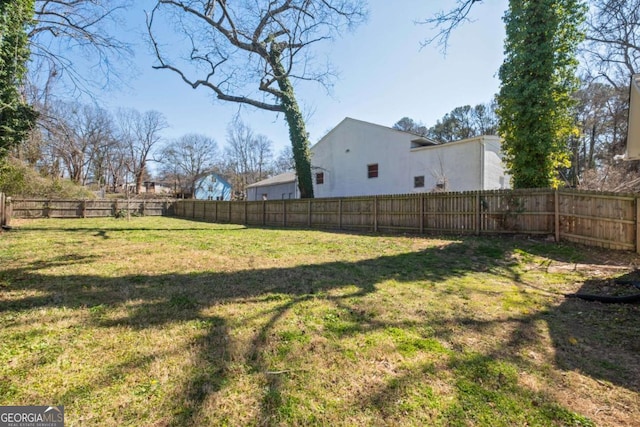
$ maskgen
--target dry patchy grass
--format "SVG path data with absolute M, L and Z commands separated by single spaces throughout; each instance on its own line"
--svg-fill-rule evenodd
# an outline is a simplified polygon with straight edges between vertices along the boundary
M 261 229 L 160 218 L 135 218 L 130 221 L 110 219 L 21 221 L 12 232 L 0 234 L 0 405 L 65 404 L 67 425 L 135 426 L 238 425 L 502 425 L 633 426 L 640 417 L 640 346 L 637 339 L 640 320 L 639 305 L 610 305 L 563 298 L 563 294 L 603 283 L 612 288 L 612 277 L 634 272 L 635 254 L 607 252 L 521 239 L 475 238 L 432 238 L 412 236 L 366 235 L 298 230 Z

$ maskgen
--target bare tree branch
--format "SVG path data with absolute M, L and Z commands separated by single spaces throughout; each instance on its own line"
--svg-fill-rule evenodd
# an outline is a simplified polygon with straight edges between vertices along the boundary
M 418 24 L 430 25 L 435 34 L 421 42 L 422 47 L 436 43 L 440 48 L 443 53 L 446 53 L 450 37 L 453 31 L 465 23 L 470 22 L 469 15 L 472 9 L 476 3 L 483 3 L 483 0 L 456 0 L 456 6 L 448 11 L 439 11 L 432 17 L 415 22 Z
M 587 24 L 587 40 L 583 47 L 582 52 L 588 64 L 588 71 L 593 78 L 603 77 L 615 86 L 627 86 L 630 75 L 640 72 L 640 0 L 591 0 L 591 11 Z
M 147 27 L 158 64 L 154 68 L 171 70 L 193 88 L 206 87 L 213 91 L 218 99 L 283 113 L 288 124 L 296 165 L 301 197 L 313 197 L 307 134 L 302 116 L 294 92 L 292 81 L 318 81 L 326 86 L 332 74 L 329 68 L 321 71 L 308 52 L 312 46 L 339 34 L 346 27 L 351 27 L 365 18 L 364 0 L 235 0 L 231 2 L 224 0 L 159 0 L 147 17 Z M 173 53 L 170 61 L 165 54 L 158 29 L 172 25 L 176 32 L 190 41 L 190 53 L 182 56 L 183 60 Z
M 360 21 L 366 16 L 360 5 L 360 0 L 313 1 L 305 0 L 274 0 L 258 2 L 238 2 L 231 7 L 226 1 L 214 0 L 203 2 L 172 0 L 159 0 L 147 16 L 147 27 L 153 48 L 159 63 L 153 68 L 170 70 L 179 75 L 182 80 L 194 88 L 201 86 L 207 87 L 214 91 L 218 99 L 246 104 L 259 108 L 279 112 L 283 111 L 278 105 L 282 92 L 276 87 L 280 79 L 290 78 L 306 81 L 318 81 L 326 86 L 326 77 L 334 75 L 328 70 L 317 72 L 317 67 L 310 67 L 310 57 L 303 55 L 309 46 L 332 38 L 332 31 L 340 29 L 342 20 Z M 153 30 L 161 10 L 171 12 L 165 7 L 172 7 L 175 13 L 182 12 L 182 17 L 189 20 L 189 25 L 196 25 L 215 30 L 232 47 L 256 56 L 252 61 L 253 71 L 237 61 L 231 52 L 219 47 L 223 43 L 205 39 L 197 40 L 194 34 L 188 35 L 186 26 L 178 29 L 191 40 L 193 51 L 211 50 L 211 46 L 216 46 L 217 51 L 206 54 L 189 55 L 191 60 L 208 70 L 206 77 L 190 78 L 190 67 L 167 59 L 164 55 L 161 42 Z M 230 92 L 239 89 L 250 72 L 258 74 L 255 89 L 276 98 L 276 102 L 272 103 L 249 95 Z M 274 75 L 271 54 L 276 47 L 280 54 L 279 59 L 285 65 L 285 74 Z M 265 3 L 263 10 L 255 10 L 261 3 Z M 220 82 L 224 81 L 230 86 L 226 90 Z M 230 80 L 226 78 L 232 75 L 237 77 Z M 242 16 L 243 20 L 237 20 L 235 16 Z M 337 20 L 335 14 L 345 19 Z
M 42 83 L 54 76 L 72 92 L 90 93 L 92 88 L 102 88 L 122 82 L 124 78 L 116 64 L 127 62 L 122 60 L 132 53 L 130 46 L 109 32 L 120 24 L 121 13 L 127 9 L 132 0 L 35 0 L 35 23 L 29 33 L 32 56 L 35 60 L 31 69 L 30 80 Z M 78 55 L 86 59 L 92 68 L 94 77 L 90 78 L 84 70 L 79 69 L 77 62 Z

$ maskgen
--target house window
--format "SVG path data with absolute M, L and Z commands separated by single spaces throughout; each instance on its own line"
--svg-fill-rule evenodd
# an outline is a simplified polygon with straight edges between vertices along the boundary
M 319 185 L 324 183 L 324 173 L 322 172 L 318 172 L 320 173 L 316 173 L 316 184 L 318 184 Z
M 415 176 L 414 179 L 414 188 L 421 188 L 425 186 L 424 176 Z
M 378 176 L 378 164 L 369 164 L 368 166 L 367 164 L 368 174 L 368 178 L 377 178 Z

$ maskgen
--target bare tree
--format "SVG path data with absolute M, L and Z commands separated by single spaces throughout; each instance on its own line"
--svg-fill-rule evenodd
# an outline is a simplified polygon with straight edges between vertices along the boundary
M 70 179 L 79 184 L 86 184 L 90 174 L 91 166 L 102 165 L 100 157 L 104 156 L 109 147 L 113 142 L 113 124 L 110 114 L 105 110 L 96 106 L 77 103 L 57 102 L 50 108 L 44 131 L 45 144 L 49 145 L 53 160 L 60 159 Z M 99 177 L 93 177 L 99 180 Z
M 29 34 L 30 47 L 32 55 L 31 79 L 42 85 L 51 84 L 51 79 L 65 84 L 69 90 L 87 92 L 93 87 L 103 88 L 120 79 L 121 75 L 118 71 L 118 64 L 130 66 L 128 58 L 132 53 L 128 44 L 115 37 L 112 32 L 123 27 L 121 13 L 129 7 L 131 0 L 35 0 L 35 23 Z M 81 57 L 91 69 L 90 73 L 77 65 Z
M 127 182 L 126 178 L 128 173 L 127 148 L 121 140 L 115 139 L 113 144 L 107 154 L 106 161 L 106 186 L 108 190 L 114 193 L 117 192 L 119 187 Z
M 264 135 L 255 134 L 251 128 L 239 119 L 235 119 L 227 128 L 227 144 L 225 148 L 224 159 L 226 173 L 229 177 L 233 186 L 235 192 L 244 195 L 246 186 L 266 178 L 271 173 L 272 153 L 272 142 Z
M 274 161 L 273 166 L 273 174 L 279 174 L 289 172 L 295 169 L 295 166 L 291 146 L 286 146 L 281 149 Z
M 570 148 L 572 155 L 572 168 L 568 173 L 568 178 L 572 184 L 587 189 L 618 191 L 637 191 L 640 187 L 640 161 L 620 161 L 626 146 L 629 101 L 627 87 L 615 87 L 606 81 L 602 82 L 587 81 L 576 94 L 577 104 L 575 113 L 579 127 L 581 131 L 579 136 L 571 140 Z M 632 186 L 626 187 L 624 182 L 634 182 Z
M 640 0 L 592 0 L 587 29 L 587 41 L 582 48 L 588 62 L 588 70 L 592 78 L 603 77 L 612 85 L 616 87 L 627 87 L 632 74 L 640 72 Z
M 218 147 L 216 141 L 204 135 L 196 134 L 188 134 L 170 142 L 162 151 L 162 165 L 165 176 L 172 177 L 175 181 L 177 187 L 181 188 L 185 187 L 189 189 L 191 195 L 194 197 L 198 189 L 198 181 L 205 175 L 213 171 L 215 162 L 220 160 Z
M 178 74 L 183 81 L 194 88 L 205 87 L 212 91 L 218 99 L 247 105 L 284 114 L 288 126 L 302 198 L 313 197 L 309 145 L 305 123 L 294 92 L 294 81 L 316 81 L 328 86 L 333 75 L 330 69 L 319 67 L 311 54 L 312 47 L 318 43 L 330 39 L 365 19 L 364 0 L 241 0 L 230 2 L 223 0 L 158 0 L 147 20 L 147 26 L 159 64 L 155 68 L 169 70 Z M 160 35 L 169 25 L 182 35 L 185 61 L 179 61 L 177 53 L 172 60 L 167 56 Z
M 135 193 L 139 195 L 147 170 L 147 164 L 151 157 L 152 151 L 161 139 L 161 132 L 169 126 L 165 118 L 160 112 L 153 110 L 142 113 L 133 109 L 124 109 L 119 111 L 117 115 L 120 133 L 119 138 L 124 145 L 127 153 L 126 158 L 127 167 L 134 177 L 135 183 Z

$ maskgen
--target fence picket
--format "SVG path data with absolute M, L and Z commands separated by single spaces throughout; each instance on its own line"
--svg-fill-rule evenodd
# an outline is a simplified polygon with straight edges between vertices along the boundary
M 13 199 L 13 218 L 53 218 L 96 217 L 113 216 L 120 209 L 147 215 L 170 215 L 216 222 L 272 226 L 347 229 L 392 232 L 477 234 L 546 234 L 554 236 L 557 241 L 564 240 L 607 248 L 640 251 L 640 201 L 635 194 L 611 193 L 565 189 L 556 191 L 543 189 L 539 190 L 501 190 L 455 193 L 427 193 L 304 200 L 300 199 L 248 202 L 177 200 L 169 202 L 165 200 L 131 200 L 124 204 L 115 200 L 69 200 Z M 4 225 L 9 223 L 7 197 L 0 193 L 0 221 Z

